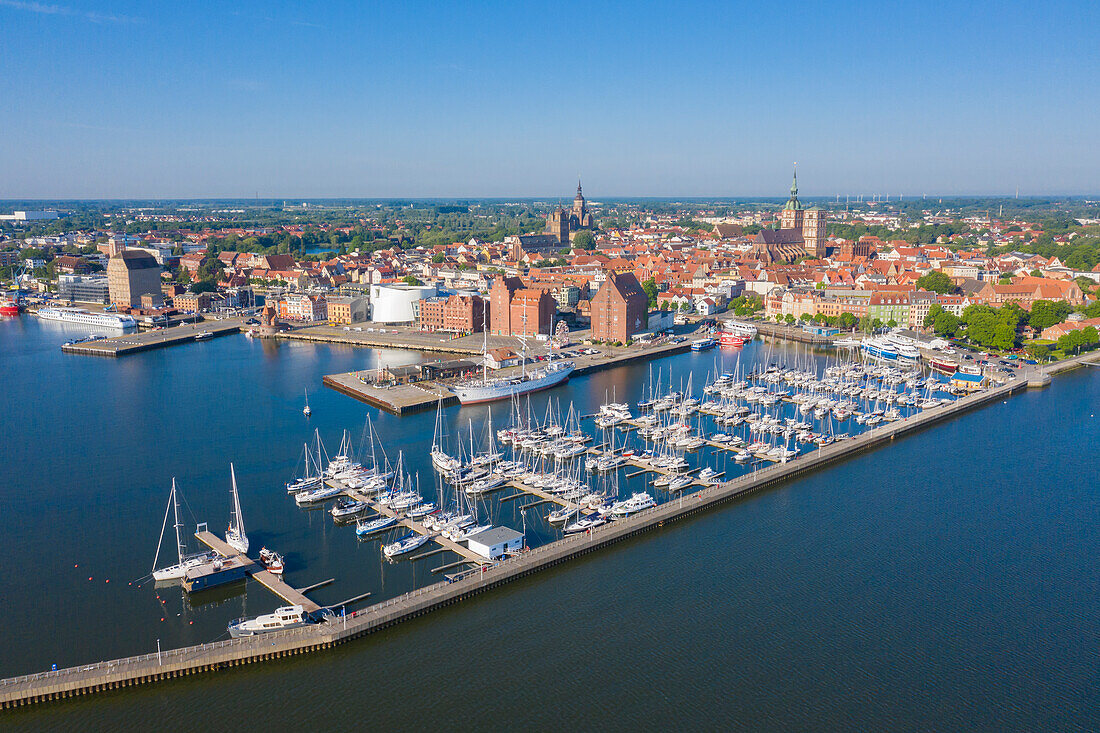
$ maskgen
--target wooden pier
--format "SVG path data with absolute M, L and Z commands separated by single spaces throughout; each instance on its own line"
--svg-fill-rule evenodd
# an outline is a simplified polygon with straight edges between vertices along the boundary
M 848 440 L 828 445 L 785 463 L 778 463 L 728 481 L 682 494 L 679 501 L 670 501 L 634 515 L 471 570 L 447 576 L 445 580 L 320 624 L 252 637 L 194 646 L 94 664 L 0 680 L 0 707 L 7 708 L 121 688 L 323 649 L 371 633 L 449 605 L 650 530 L 799 477 L 889 443 L 900 437 L 1027 389 L 1027 380 L 1022 375 L 1007 383 L 922 412 L 911 417 L 878 426 Z M 423 533 L 427 529 L 407 519 L 401 523 Z M 454 544 L 459 555 L 468 557 L 469 551 Z

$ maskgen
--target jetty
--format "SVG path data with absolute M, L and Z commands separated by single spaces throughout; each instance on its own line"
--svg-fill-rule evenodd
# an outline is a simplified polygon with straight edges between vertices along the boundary
M 216 337 L 239 332 L 241 328 L 241 321 L 236 319 L 230 320 L 208 321 L 171 327 L 167 329 L 128 333 L 108 338 L 63 345 L 61 348 L 64 353 L 93 356 L 119 357 L 180 344 L 196 342 L 198 334 L 206 331 Z

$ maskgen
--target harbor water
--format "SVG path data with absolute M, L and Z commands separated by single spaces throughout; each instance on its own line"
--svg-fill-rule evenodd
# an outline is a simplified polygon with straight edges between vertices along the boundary
M 662 726 L 710 729 L 1089 730 L 1100 720 L 1100 622 L 1095 448 L 1100 434 L 1100 375 L 1089 367 L 1056 378 L 1049 389 L 1016 396 L 806 477 L 329 652 L 3 714 L 6 722 L 30 728 L 139 726 L 153 714 L 171 728 L 233 718 L 276 729 L 313 725 L 457 729 L 560 726 L 613 729 Z M 286 555 L 286 580 L 297 588 L 335 577 L 310 597 L 325 605 L 369 591 L 374 602 L 438 580 L 431 570 L 450 556 L 391 562 L 322 509 L 300 510 L 284 489 L 316 429 L 332 454 L 345 428 L 358 448 L 368 414 L 391 461 L 400 449 L 431 499 L 436 490 L 428 456 L 437 415 L 391 416 L 321 387 L 322 375 L 420 360 L 417 353 L 224 337 L 115 360 L 61 354 L 60 343 L 89 332 L 26 317 L 0 320 L 0 361 L 5 379 L 0 472 L 0 676 L 21 674 L 220 639 L 230 619 L 269 612 L 281 602 L 253 581 L 187 598 L 178 587 L 137 582 L 150 572 L 172 477 L 178 482 L 188 535 L 198 520 L 220 535 L 229 519 L 229 463 L 233 462 L 253 555 L 264 545 Z M 755 369 L 774 361 L 824 366 L 834 357 L 803 346 L 757 342 L 739 351 L 688 353 L 587 375 L 531 399 L 531 412 L 541 419 L 549 399 L 588 415 L 610 398 L 634 404 L 658 371 L 679 390 L 690 374 L 697 393 L 714 370 Z M 516 508 L 520 500 L 483 504 L 492 521 L 527 530 L 533 544 L 554 539 L 556 530 Z M 488 407 L 443 410 L 443 422 L 452 441 L 483 434 Z M 728 456 L 706 448 L 688 460 L 736 472 Z M 493 407 L 494 426 L 505 426 L 507 404 Z M 645 488 L 639 477 L 622 480 L 622 493 Z M 306 388 L 313 416 L 301 415 Z

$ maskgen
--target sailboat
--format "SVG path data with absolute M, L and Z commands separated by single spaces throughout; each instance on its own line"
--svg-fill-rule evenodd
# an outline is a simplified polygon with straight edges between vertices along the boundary
M 155 581 L 163 581 L 179 579 L 183 577 L 187 571 L 211 561 L 210 553 L 202 553 L 190 555 L 185 555 L 185 547 L 180 536 L 181 525 L 178 515 L 178 503 L 175 479 L 173 479 L 168 505 L 166 511 L 156 555 L 154 559 L 152 574 Z M 177 564 L 158 569 L 157 567 L 169 510 L 173 511 L 178 559 Z
M 304 390 L 305 394 L 305 405 L 303 409 L 303 414 L 308 418 L 311 414 L 311 409 L 308 402 L 308 390 Z
M 232 499 L 231 520 L 225 536 L 227 544 L 243 554 L 248 552 L 249 542 L 244 528 L 235 476 L 235 470 L 231 462 L 231 469 L 232 487 L 231 491 Z

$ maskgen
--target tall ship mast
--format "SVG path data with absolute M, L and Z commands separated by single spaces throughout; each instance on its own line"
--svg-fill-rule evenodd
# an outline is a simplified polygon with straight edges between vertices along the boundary
M 487 372 L 488 364 L 487 331 L 483 341 L 483 368 L 481 376 L 455 384 L 452 389 L 462 404 L 473 404 L 505 399 L 530 393 L 553 387 L 566 381 L 575 369 L 575 364 L 570 361 L 553 362 L 552 339 L 548 339 L 548 359 L 545 365 L 530 371 L 526 369 L 527 344 L 523 339 L 519 339 L 523 347 L 521 355 L 521 374 L 517 376 L 501 377 L 490 377 Z M 551 334 L 553 329 L 551 319 Z

